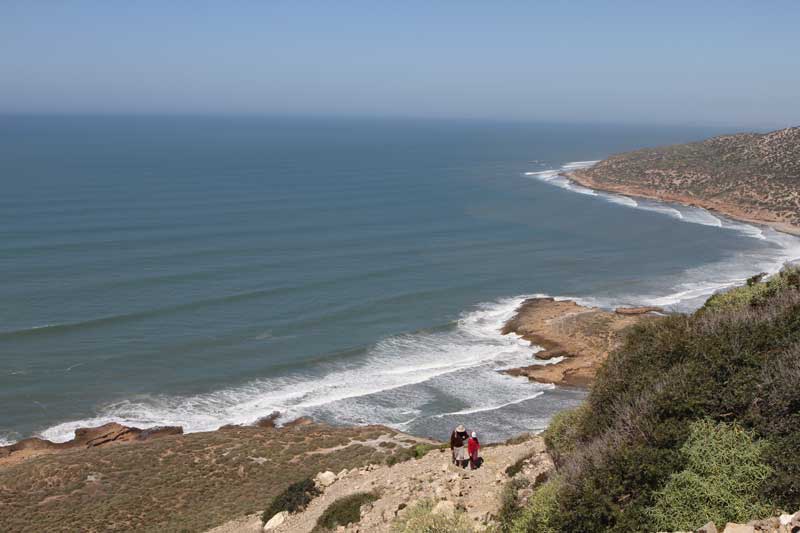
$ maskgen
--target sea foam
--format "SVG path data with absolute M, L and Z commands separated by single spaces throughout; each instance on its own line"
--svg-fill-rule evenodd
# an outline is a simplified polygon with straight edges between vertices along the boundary
M 711 294 L 743 284 L 749 276 L 759 272 L 774 274 L 786 264 L 800 260 L 800 238 L 780 232 L 766 226 L 762 227 L 726 218 L 701 208 L 632 197 L 593 190 L 577 184 L 563 175 L 570 171 L 590 167 L 598 161 L 579 161 L 565 164 L 556 169 L 524 173 L 524 175 L 570 191 L 593 196 L 599 199 L 629 208 L 654 212 L 688 223 L 709 226 L 736 232 L 747 237 L 767 242 L 772 246 L 772 250 L 761 253 L 742 253 L 732 254 L 731 258 L 725 261 L 686 270 L 680 277 L 682 281 L 657 293 L 643 294 L 620 294 L 608 297 L 569 296 L 580 304 L 609 308 L 626 305 L 654 305 L 673 308 L 683 311 L 689 311 L 697 307 Z
M 497 370 L 539 363 L 531 357 L 534 349 L 516 334 L 500 335 L 502 326 L 528 296 L 524 295 L 481 304 L 463 315 L 446 331 L 423 331 L 391 336 L 375 344 L 357 361 L 322 362 L 290 377 L 259 379 L 245 385 L 206 394 L 187 396 L 147 396 L 129 399 L 103 407 L 95 417 L 58 424 L 40 433 L 52 441 L 69 440 L 77 427 L 95 426 L 112 421 L 131 426 L 180 425 L 187 432 L 210 431 L 226 424 L 249 424 L 277 409 L 284 414 L 284 420 L 308 414 L 323 419 L 332 418 L 341 423 L 381 423 L 400 428 L 421 417 L 436 415 L 425 408 L 434 397 L 448 397 L 448 402 L 458 406 L 454 413 L 486 412 L 534 398 L 552 386 L 529 383 L 527 379 L 500 374 Z

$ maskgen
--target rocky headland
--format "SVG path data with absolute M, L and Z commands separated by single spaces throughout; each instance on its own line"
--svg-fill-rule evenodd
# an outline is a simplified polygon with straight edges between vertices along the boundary
M 565 176 L 586 187 L 625 195 L 678 203 L 704 208 L 738 220 L 771 226 L 780 231 L 800 235 L 800 127 L 792 127 L 764 134 L 752 133 L 718 136 L 699 142 L 638 150 L 612 156 L 588 168 L 570 172 Z

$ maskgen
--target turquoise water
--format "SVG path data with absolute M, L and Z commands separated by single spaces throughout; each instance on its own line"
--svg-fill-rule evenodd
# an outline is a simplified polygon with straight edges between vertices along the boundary
M 530 362 L 531 347 L 497 330 L 527 294 L 570 296 L 598 305 L 657 303 L 690 309 L 710 292 L 795 257 L 796 240 L 763 229 L 732 223 L 701 211 L 644 203 L 570 187 L 551 171 L 571 162 L 593 160 L 635 147 L 699 139 L 718 131 L 698 129 L 428 121 L 117 117 L 1 117 L 0 126 L 0 380 L 0 438 L 9 441 L 34 434 L 64 441 L 75 427 L 115 420 L 140 426 L 179 424 L 191 432 L 251 421 L 274 410 L 340 423 L 385 423 L 414 433 L 443 437 L 457 420 L 480 429 L 489 440 L 542 427 L 554 411 L 579 401 L 582 392 L 528 383 L 495 371 Z

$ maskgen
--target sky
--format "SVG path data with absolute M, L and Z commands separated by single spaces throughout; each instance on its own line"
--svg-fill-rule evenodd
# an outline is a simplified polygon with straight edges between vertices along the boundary
M 800 1 L 705 0 L 660 2 L 634 1 L 394 1 L 372 0 L 285 1 L 275 0 L 215 2 L 180 0 L 99 1 L 0 0 L 0 113 L 183 114 L 235 114 L 427 117 L 537 121 L 691 124 L 780 127 L 800 124 Z

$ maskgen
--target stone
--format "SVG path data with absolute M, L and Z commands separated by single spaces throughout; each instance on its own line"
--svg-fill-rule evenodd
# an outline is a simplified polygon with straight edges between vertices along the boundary
M 747 524 L 753 526 L 756 531 L 775 531 L 780 527 L 780 523 L 778 518 L 771 518 L 759 520 L 752 520 Z
M 430 514 L 448 516 L 452 516 L 455 514 L 456 508 L 455 504 L 453 502 L 446 500 L 442 500 L 435 505 L 432 510 Z
M 273 411 L 271 414 L 260 418 L 253 424 L 257 427 L 264 428 L 275 428 L 277 419 L 282 415 L 279 411 Z
M 697 530 L 696 529 L 696 533 L 718 533 L 718 531 L 714 522 L 709 521 L 709 522 Z
M 284 428 L 291 428 L 296 427 L 307 426 L 313 424 L 313 420 L 307 417 L 300 417 L 296 419 L 289 422 L 284 425 Z
M 789 525 L 794 517 L 794 515 L 792 514 L 781 514 L 779 517 L 779 523 L 784 526 Z
M 323 487 L 327 487 L 331 485 L 336 481 L 337 477 L 333 472 L 329 471 L 325 471 L 317 474 L 315 480 L 319 485 Z
M 263 531 L 271 531 L 276 529 L 284 523 L 288 515 L 288 511 L 282 511 L 273 516 L 270 520 L 265 523 L 263 527 Z
M 741 524 L 729 522 L 726 525 L 722 533 L 755 533 L 755 529 L 752 525 Z

